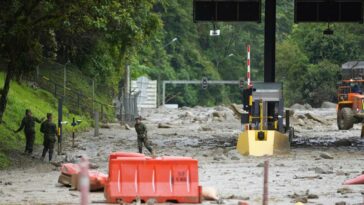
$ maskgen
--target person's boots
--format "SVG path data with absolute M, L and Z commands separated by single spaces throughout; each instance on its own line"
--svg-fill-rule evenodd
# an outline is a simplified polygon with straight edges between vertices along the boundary
M 52 158 L 53 152 L 49 152 L 49 162 L 53 161 L 52 160 Z

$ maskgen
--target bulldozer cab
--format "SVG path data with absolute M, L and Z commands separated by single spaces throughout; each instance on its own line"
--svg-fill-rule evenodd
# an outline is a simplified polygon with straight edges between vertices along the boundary
M 252 94 L 252 105 L 251 109 L 252 116 L 250 122 L 253 129 L 268 130 L 276 130 L 284 133 L 283 116 L 284 110 L 284 106 L 282 88 L 282 83 L 254 83 L 254 88 Z
M 288 130 L 289 124 L 287 120 L 286 122 L 286 130 L 283 124 L 284 105 L 282 89 L 282 83 L 261 83 L 255 82 L 249 102 L 249 106 L 250 110 L 249 115 L 249 129 L 242 131 L 239 135 L 237 143 L 237 150 L 240 154 L 245 155 L 259 156 L 270 155 L 289 152 L 290 144 L 291 135 L 293 138 L 294 132 L 293 128 Z M 289 132 L 287 136 L 285 132 Z M 289 117 L 286 116 L 286 121 Z

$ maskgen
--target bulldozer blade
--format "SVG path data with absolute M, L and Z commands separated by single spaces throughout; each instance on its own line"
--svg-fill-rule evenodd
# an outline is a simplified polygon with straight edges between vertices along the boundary
M 238 139 L 237 144 L 237 151 L 243 155 L 260 156 L 278 154 L 284 154 L 289 152 L 290 148 L 289 136 L 274 130 L 248 130 L 241 133 Z

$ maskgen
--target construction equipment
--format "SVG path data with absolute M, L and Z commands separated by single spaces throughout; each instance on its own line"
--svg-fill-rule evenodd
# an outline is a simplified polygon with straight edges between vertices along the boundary
M 355 123 L 362 123 L 364 120 L 364 96 L 362 90 L 364 84 L 364 80 L 360 79 L 350 79 L 348 80 L 342 80 L 338 87 L 338 91 L 337 95 L 338 99 L 337 112 L 337 125 L 340 130 L 347 130 L 352 128 Z
M 364 122 L 364 97 L 363 93 L 364 87 L 364 61 L 350 61 L 342 65 L 342 81 L 338 84 L 337 95 L 338 100 L 337 111 L 337 124 L 339 130 L 347 130 L 352 128 L 354 124 Z M 362 128 L 361 137 L 364 138 L 364 125 L 363 123 Z
M 244 127 L 244 131 L 241 132 L 237 143 L 237 151 L 243 155 L 251 155 L 256 156 L 271 155 L 279 153 L 285 153 L 289 151 L 290 147 L 290 142 L 294 135 L 294 129 L 289 126 L 289 112 L 286 112 L 286 125 L 284 126 L 283 121 L 284 109 L 282 87 L 283 87 L 281 83 L 261 83 L 255 82 L 254 85 L 244 90 L 243 99 L 244 109 L 248 112 L 242 115 L 242 123 Z M 274 110 L 274 113 L 268 113 L 268 106 L 270 110 Z M 248 102 L 248 106 L 244 105 Z

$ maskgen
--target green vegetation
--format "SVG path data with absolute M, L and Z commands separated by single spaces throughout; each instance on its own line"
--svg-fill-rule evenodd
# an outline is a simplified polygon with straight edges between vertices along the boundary
M 6 154 L 15 150 L 23 151 L 25 143 L 24 133 L 20 132 L 16 134 L 12 131 L 18 128 L 25 113 L 25 109 L 31 109 L 34 116 L 41 118 L 45 117 L 47 112 L 51 112 L 54 116 L 54 120 L 57 120 L 58 116 L 57 109 L 57 100 L 49 93 L 40 89 L 35 89 L 16 82 L 12 82 L 9 94 L 8 109 L 4 116 L 4 123 L 0 127 L 0 168 L 3 168 L 9 165 L 9 161 Z M 76 129 L 83 130 L 90 127 L 90 119 L 83 116 L 75 116 L 71 115 L 65 115 L 65 121 L 71 122 L 73 117 L 77 119 L 82 119 L 82 123 Z M 36 126 L 36 130 L 37 134 L 35 143 L 39 145 L 43 143 L 43 137 L 39 131 L 41 125 L 37 123 Z M 0 72 L 0 83 L 4 83 L 4 74 Z M 65 125 L 66 133 L 71 131 L 70 125 Z M 68 111 L 65 107 L 64 113 L 68 113 Z
M 72 86 L 90 96 L 91 79 L 95 80 L 98 100 L 110 104 L 112 98 L 117 96 L 119 88 L 125 83 L 125 66 L 130 65 L 133 79 L 145 75 L 155 80 L 201 80 L 204 76 L 211 80 L 237 80 L 246 75 L 246 45 L 251 44 L 252 81 L 263 81 L 264 51 L 264 20 L 261 24 L 251 23 L 216 23 L 217 28 L 221 30 L 221 36 L 209 37 L 209 30 L 213 28 L 211 23 L 194 23 L 192 17 L 192 0 L 122 0 L 99 1 L 95 0 L 71 0 L 67 1 L 43 0 L 2 0 L 0 4 L 0 64 L 4 74 L 0 102 L 0 146 L 3 153 L 16 147 L 16 136 L 10 132 L 17 126 L 13 119 L 20 120 L 26 107 L 33 109 L 36 115 L 43 115 L 49 111 L 55 112 L 56 103 L 52 95 L 43 91 L 27 88 L 16 83 L 10 84 L 15 78 L 19 83 L 26 79 L 33 79 L 35 68 L 39 66 L 41 73 L 53 73 L 61 78 L 63 67 L 69 61 L 69 70 L 74 72 L 67 77 Z M 277 4 L 277 52 L 276 72 L 277 81 L 284 82 L 285 102 L 289 105 L 296 103 L 310 103 L 315 106 L 319 106 L 323 100 L 334 100 L 336 83 L 340 78 L 340 65 L 347 61 L 364 59 L 364 26 L 360 24 L 332 24 L 334 35 L 323 35 L 323 30 L 327 28 L 327 24 L 293 24 L 293 0 L 280 0 Z M 207 90 L 203 90 L 198 86 L 178 86 L 167 87 L 166 93 L 168 102 L 185 106 L 226 104 L 232 102 L 239 102 L 239 88 L 232 86 L 209 86 Z M 52 61 L 59 66 L 40 67 Z M 6 156 L 0 153 L 0 159 Z

